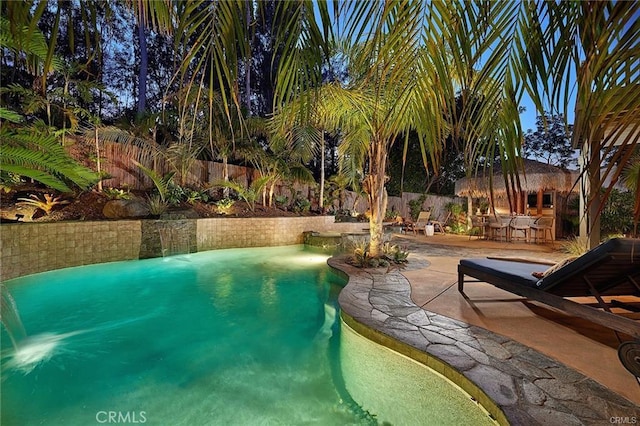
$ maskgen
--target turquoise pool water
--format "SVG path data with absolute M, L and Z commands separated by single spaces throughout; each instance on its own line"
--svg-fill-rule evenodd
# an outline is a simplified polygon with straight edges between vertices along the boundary
M 326 267 L 326 256 L 307 252 L 298 246 L 274 248 L 213 251 L 174 257 L 86 266 L 38 274 L 5 282 L 14 298 L 28 336 L 22 355 L 15 356 L 4 327 L 2 331 L 2 425 L 50 424 L 63 425 L 112 423 L 109 418 L 123 422 L 171 425 L 238 424 L 347 424 L 359 422 L 351 407 L 343 403 L 332 379 L 330 344 L 335 321 L 335 300 L 343 282 Z
M 466 424 L 491 424 L 487 415 L 449 383 L 435 383 L 425 367 L 407 364 L 406 359 L 389 350 L 380 350 L 347 333 L 342 340 L 336 299 L 345 281 L 326 266 L 327 255 L 306 251 L 301 245 L 275 248 L 221 250 L 172 257 L 77 267 L 24 277 L 4 283 L 14 298 L 28 337 L 19 339 L 18 352 L 13 348 L 5 327 L 1 327 L 2 371 L 0 418 L 2 425 L 91 425 L 108 424 L 193 425 L 351 425 L 384 422 L 406 425 L 458 425 L 463 418 Z

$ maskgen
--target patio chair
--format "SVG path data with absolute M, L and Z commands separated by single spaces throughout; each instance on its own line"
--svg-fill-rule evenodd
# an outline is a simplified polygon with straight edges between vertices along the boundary
M 425 226 L 429 223 L 429 218 L 432 212 L 428 211 L 421 211 L 414 225 L 416 232 L 422 232 L 426 234 Z
M 530 240 L 530 225 L 532 222 L 532 218 L 529 216 L 516 216 L 509 222 L 509 236 L 510 241 L 521 239 L 528 243 Z
M 548 268 L 548 264 L 523 260 L 509 260 L 493 258 L 473 259 L 462 259 L 458 266 L 458 291 L 464 295 L 464 283 L 469 281 L 486 282 L 507 291 L 550 306 L 571 315 L 577 316 L 630 336 L 640 343 L 640 322 L 634 318 L 640 310 L 640 239 L 616 238 L 601 244 L 573 261 L 555 268 Z M 589 298 L 596 301 L 592 303 L 579 303 L 569 298 Z M 539 279 L 534 277 L 532 273 L 544 271 L 550 269 Z M 465 276 L 476 278 L 465 282 Z M 618 299 L 624 296 L 624 300 Z
M 484 239 L 487 237 L 486 232 L 487 223 L 483 219 L 481 216 L 471 216 L 471 228 L 469 231 L 469 241 L 474 235 L 479 239 Z
M 542 242 L 545 243 L 548 241 L 553 241 L 553 229 L 554 217 L 546 216 L 541 216 L 530 226 L 531 238 L 533 238 L 534 242 L 538 243 L 540 233 L 542 233 Z M 547 241 L 547 234 L 548 233 L 549 238 Z
M 498 240 L 502 241 L 503 235 L 505 240 L 505 241 L 509 241 L 509 226 L 511 222 L 511 217 L 504 217 L 498 215 L 494 216 L 490 216 L 488 225 L 489 235 L 488 237 L 493 240 Z
M 415 225 L 416 224 L 409 219 L 404 219 L 402 223 L 402 226 L 401 233 L 409 234 L 407 233 L 412 232 L 414 233 L 412 234 L 416 234 L 417 232 Z

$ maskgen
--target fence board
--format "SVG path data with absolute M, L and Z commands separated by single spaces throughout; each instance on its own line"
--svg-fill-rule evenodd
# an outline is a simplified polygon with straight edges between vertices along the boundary
M 163 175 L 171 171 L 170 166 L 161 158 L 152 159 L 144 158 L 142 150 L 135 146 L 127 146 L 112 142 L 105 142 L 102 146 L 101 158 L 102 170 L 111 176 L 103 181 L 103 186 L 116 188 L 126 186 L 133 190 L 148 190 L 153 188 L 153 182 L 134 164 L 134 160 Z M 224 167 L 222 163 L 210 161 L 195 160 L 189 170 L 186 179 L 186 185 L 196 188 L 203 188 L 212 186 L 215 182 L 222 181 Z M 283 184 L 276 185 L 274 195 L 286 195 L 291 203 L 298 193 L 302 197 L 311 200 L 314 208 L 318 205 L 317 195 L 310 184 L 295 183 L 291 186 Z M 228 164 L 228 170 L 229 178 L 247 187 L 260 176 L 258 171 L 250 167 Z M 388 197 L 388 210 L 394 209 L 399 212 L 402 217 L 409 217 L 408 200 L 417 199 L 422 194 L 408 193 L 403 193 L 401 197 Z M 436 218 L 444 212 L 446 203 L 458 200 L 460 198 L 433 195 L 429 194 L 423 205 L 423 209 L 432 209 Z M 368 209 L 367 198 L 350 191 L 346 191 L 344 209 L 355 210 L 359 213 L 363 213 Z M 72 155 L 81 161 L 86 160 L 81 152 L 71 151 Z M 334 201 L 333 205 L 337 208 L 338 202 Z

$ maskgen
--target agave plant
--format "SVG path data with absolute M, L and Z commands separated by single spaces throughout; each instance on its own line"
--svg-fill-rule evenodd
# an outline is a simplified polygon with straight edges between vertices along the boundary
M 365 267 L 372 266 L 370 261 L 374 258 L 371 256 L 369 243 L 366 239 L 362 239 L 353 242 L 353 254 L 350 259 L 350 263 L 358 267 Z
M 39 198 L 36 194 L 31 194 L 29 198 L 18 198 L 19 202 L 18 204 L 34 206 L 38 209 L 42 210 L 46 215 L 49 215 L 55 206 L 60 205 L 69 204 L 69 201 L 65 200 L 60 197 L 55 197 L 51 194 L 44 194 L 43 197 L 44 199 Z
M 169 204 L 165 201 L 158 195 L 152 195 L 147 198 L 147 205 L 149 209 L 150 214 L 154 216 L 160 216 L 168 210 Z
M 382 249 L 385 258 L 391 262 L 398 264 L 402 264 L 407 263 L 407 259 L 410 253 L 405 249 L 400 248 L 398 245 L 394 245 L 388 242 L 383 245 Z

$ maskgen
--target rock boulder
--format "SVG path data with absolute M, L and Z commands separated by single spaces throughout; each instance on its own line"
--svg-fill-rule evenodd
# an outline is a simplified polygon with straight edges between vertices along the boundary
M 122 219 L 143 218 L 149 215 L 149 210 L 147 204 L 140 200 L 132 199 L 128 200 L 122 199 L 111 200 L 106 203 L 103 209 L 103 215 L 109 219 Z

